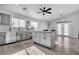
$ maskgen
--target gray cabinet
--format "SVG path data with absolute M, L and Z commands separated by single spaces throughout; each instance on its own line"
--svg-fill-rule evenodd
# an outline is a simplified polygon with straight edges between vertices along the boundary
M 39 43 L 39 33 L 34 32 L 33 36 L 34 42 L 35 42 Z
M 50 47 L 51 47 L 51 33 L 47 33 L 43 32 L 45 33 L 40 33 L 40 41 L 39 39 L 40 43 L 41 44 L 45 46 Z
M 31 37 L 30 31 L 26 31 L 26 39 L 30 39 Z
M 19 31 L 17 32 L 16 33 L 16 41 L 18 41 L 22 40 L 22 35 L 20 31 Z
M 55 46 L 56 37 L 54 36 L 56 36 L 55 31 L 53 32 L 45 32 L 35 31 L 37 32 L 32 32 L 33 40 L 33 42 L 35 42 L 47 47 L 52 48 Z
M 0 14 L 0 24 L 5 25 L 10 25 L 10 15 L 5 14 L 1 13 Z
M 38 34 L 41 36 L 39 36 L 40 38 L 39 37 L 40 44 L 41 44 L 45 46 L 45 38 L 43 33 Z
M 44 33 L 44 36 L 43 34 L 45 42 L 45 46 L 50 47 L 51 47 L 51 33 Z
M 27 36 L 26 31 L 22 31 L 22 40 L 26 40 L 27 38 Z
M 6 43 L 16 42 L 16 32 L 6 32 Z
M 17 31 L 16 34 L 16 40 L 18 41 L 23 40 L 30 39 L 30 32 L 28 31 Z
M 0 44 L 5 44 L 6 36 L 6 32 L 0 32 Z

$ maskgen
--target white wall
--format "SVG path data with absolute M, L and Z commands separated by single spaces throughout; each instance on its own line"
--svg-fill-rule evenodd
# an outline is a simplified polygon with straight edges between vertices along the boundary
M 13 15 L 12 17 L 17 17 L 15 18 L 23 19 L 27 21 L 33 21 L 38 23 L 38 30 L 41 31 L 42 31 L 42 30 L 47 28 L 47 22 L 43 21 L 39 21 L 39 20 L 33 18 L 20 15 L 15 15 L 17 16 Z
M 71 21 L 71 28 L 70 32 L 71 30 L 71 35 L 72 37 L 76 37 L 77 39 L 78 35 L 79 25 L 79 11 L 72 13 L 61 18 L 56 19 L 51 22 L 50 23 L 50 29 L 54 26 L 56 30 L 56 22 L 69 21 Z
M 45 21 L 41 21 L 37 19 L 31 18 L 33 17 L 25 16 L 18 14 L 6 11 L 0 10 L 0 12 L 5 13 L 11 15 L 11 18 L 14 18 L 23 19 L 27 21 L 33 21 L 38 23 L 38 27 L 39 31 L 41 31 L 46 28 L 47 28 L 47 23 Z

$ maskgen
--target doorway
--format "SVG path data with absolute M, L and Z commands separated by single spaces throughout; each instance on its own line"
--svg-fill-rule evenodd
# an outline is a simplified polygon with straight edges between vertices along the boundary
M 62 23 L 57 23 L 57 35 L 66 36 L 70 36 L 70 29 L 71 25 L 70 27 L 70 22 L 60 22 Z

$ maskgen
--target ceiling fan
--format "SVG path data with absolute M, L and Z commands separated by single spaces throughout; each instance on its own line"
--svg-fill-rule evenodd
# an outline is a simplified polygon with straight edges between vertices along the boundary
M 44 16 L 46 14 L 44 13 L 52 14 L 52 12 L 48 12 L 53 9 L 51 8 L 46 9 L 46 7 L 44 7 L 42 8 L 38 8 L 42 11 L 40 12 L 36 12 L 39 13 L 43 13 Z

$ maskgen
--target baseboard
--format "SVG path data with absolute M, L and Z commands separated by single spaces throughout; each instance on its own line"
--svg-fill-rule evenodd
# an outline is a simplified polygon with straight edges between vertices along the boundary
M 79 39 L 77 37 L 69 36 L 57 35 L 55 36 L 67 37 L 75 39 Z
M 9 43 L 0 44 L 0 46 L 2 46 L 12 44 L 19 42 L 25 41 L 28 40 L 32 40 L 30 39 L 25 39 L 27 40 L 22 40 Z
M 69 38 L 78 39 L 77 37 L 72 37 L 72 36 Z

